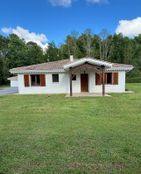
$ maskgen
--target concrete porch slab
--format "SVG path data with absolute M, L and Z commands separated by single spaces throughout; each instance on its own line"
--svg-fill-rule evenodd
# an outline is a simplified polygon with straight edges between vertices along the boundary
M 72 97 L 103 97 L 101 93 L 87 93 L 83 92 L 85 93 L 74 93 Z M 105 94 L 104 98 L 105 97 L 110 97 L 110 95 L 109 94 Z M 70 94 L 67 94 L 66 97 L 70 97 Z

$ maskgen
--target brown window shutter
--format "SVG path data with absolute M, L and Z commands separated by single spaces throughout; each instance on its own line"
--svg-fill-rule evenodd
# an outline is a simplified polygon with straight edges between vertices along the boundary
M 29 87 L 29 75 L 25 74 L 24 77 L 24 83 L 25 87 Z
M 116 85 L 118 84 L 118 73 L 116 72 L 117 73 L 113 73 L 113 84 Z
M 40 74 L 40 84 L 41 86 L 45 86 L 45 74 Z
M 102 79 L 100 75 L 96 73 L 96 85 L 101 85 L 102 83 Z

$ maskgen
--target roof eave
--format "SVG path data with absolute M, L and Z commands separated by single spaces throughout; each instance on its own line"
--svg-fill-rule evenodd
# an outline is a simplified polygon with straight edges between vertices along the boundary
M 97 60 L 89 58 L 84 58 L 82 59 L 81 59 L 75 62 L 69 63 L 71 64 L 64 65 L 64 69 L 67 70 L 69 70 L 72 66 L 72 68 L 83 64 L 86 63 L 88 63 L 99 66 L 103 66 L 103 65 L 107 68 L 111 68 L 113 64 L 111 63 L 106 62 L 99 60 Z
M 113 71 L 122 71 L 129 72 L 133 70 L 135 68 L 132 66 L 130 67 L 114 67 L 107 69 L 108 72 Z
M 62 72 L 66 72 L 62 69 L 50 70 L 12 70 L 11 68 L 10 73 L 13 74 L 19 74 L 32 73 L 53 73 Z

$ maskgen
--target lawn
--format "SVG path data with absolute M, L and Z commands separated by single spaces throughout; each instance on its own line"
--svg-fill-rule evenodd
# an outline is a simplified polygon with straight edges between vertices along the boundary
M 8 85 L 0 85 L 0 90 L 3 89 L 11 87 Z
M 66 98 L 62 95 L 54 95 L 50 96 L 44 95 L 17 95 L 1 96 L 0 99 L 0 174 L 120 174 L 137 174 L 141 173 L 141 84 L 128 84 L 128 89 L 132 90 L 136 93 L 130 94 L 113 94 L 112 97 L 103 97 Z

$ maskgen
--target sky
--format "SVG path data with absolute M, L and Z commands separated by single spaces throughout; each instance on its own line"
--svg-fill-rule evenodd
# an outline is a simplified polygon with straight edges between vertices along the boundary
M 0 34 L 6 36 L 12 33 L 17 34 L 21 38 L 25 39 L 26 42 L 30 41 L 34 41 L 44 49 L 48 44 L 49 42 L 54 41 L 57 46 L 62 43 L 63 43 L 67 35 L 73 31 L 77 31 L 80 35 L 85 29 L 89 28 L 96 34 L 100 33 L 101 29 L 107 29 L 109 33 L 113 34 L 116 33 L 121 33 L 125 36 L 132 37 L 136 36 L 141 33 L 141 0 L 1 0 L 0 5 Z

